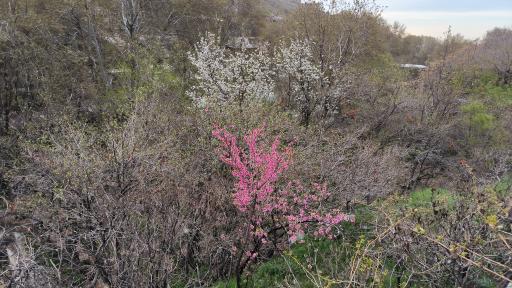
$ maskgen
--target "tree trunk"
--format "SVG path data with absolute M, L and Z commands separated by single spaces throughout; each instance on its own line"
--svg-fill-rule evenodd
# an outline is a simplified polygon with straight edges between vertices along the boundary
M 7 135 L 9 133 L 10 119 L 10 108 L 7 104 L 4 111 L 4 127 L 3 131 L 4 135 Z

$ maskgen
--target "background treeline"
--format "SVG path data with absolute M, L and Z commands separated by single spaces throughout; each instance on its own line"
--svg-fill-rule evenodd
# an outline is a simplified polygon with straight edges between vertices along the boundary
M 233 251 L 244 216 L 232 206 L 233 177 L 219 158 L 211 132 L 217 124 L 241 135 L 254 128 L 265 126 L 268 136 L 278 136 L 294 149 L 293 164 L 286 177 L 310 183 L 327 183 L 332 194 L 326 203 L 356 215 L 356 224 L 343 224 L 332 241 L 305 238 L 305 243 L 267 248 L 243 271 L 244 285 L 253 287 L 495 287 L 509 283 L 512 276 L 511 186 L 512 102 L 512 29 L 496 28 L 479 41 L 469 41 L 448 31 L 444 40 L 406 34 L 404 26 L 386 23 L 380 15 L 382 8 L 370 0 L 333 2 L 331 6 L 260 0 L 65 0 L 0 0 L 0 164 L 1 282 L 12 287 L 230 287 L 239 261 Z M 400 68 L 403 63 L 426 64 L 428 68 L 417 72 Z

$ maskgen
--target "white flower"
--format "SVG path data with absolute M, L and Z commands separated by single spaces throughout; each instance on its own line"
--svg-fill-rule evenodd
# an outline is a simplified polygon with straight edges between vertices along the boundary
M 201 106 L 213 104 L 216 105 L 228 103 L 237 103 L 241 105 L 248 100 L 271 100 L 275 98 L 274 93 L 275 84 L 273 78 L 274 72 L 272 71 L 270 58 L 260 50 L 250 53 L 244 51 L 229 53 L 223 48 L 219 46 L 216 37 L 209 33 L 205 38 L 202 38 L 196 47 L 195 52 L 188 55 L 191 62 L 197 69 L 196 79 L 198 84 L 189 91 L 189 96 L 194 100 L 197 106 Z

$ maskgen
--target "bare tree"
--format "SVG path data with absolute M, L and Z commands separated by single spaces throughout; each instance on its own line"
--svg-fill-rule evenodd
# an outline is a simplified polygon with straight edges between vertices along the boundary
M 101 45 L 100 46 L 99 36 L 97 30 L 95 18 L 96 15 L 94 7 L 92 7 L 90 1 L 86 0 L 85 5 L 86 19 L 87 23 L 86 30 L 89 42 L 93 50 L 91 54 L 96 55 L 92 59 L 96 68 L 97 68 L 101 78 L 105 84 L 105 86 L 109 86 L 110 81 L 106 71 L 105 62 Z
M 140 30 L 141 26 L 142 13 L 140 4 L 138 0 L 120 0 L 121 7 L 121 11 L 122 23 L 123 28 L 130 38 L 133 39 L 136 33 Z
M 498 75 L 500 84 L 507 85 L 512 83 L 512 30 L 505 28 L 496 28 L 493 30 L 489 31 L 483 41 L 481 49 L 482 61 L 494 69 Z

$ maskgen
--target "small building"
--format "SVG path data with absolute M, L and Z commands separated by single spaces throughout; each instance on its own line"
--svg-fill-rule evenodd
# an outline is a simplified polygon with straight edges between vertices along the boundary
M 427 68 L 427 66 L 418 64 L 400 64 L 400 66 L 401 68 L 417 70 L 423 70 Z
M 408 76 L 409 80 L 413 80 L 418 78 L 421 74 L 421 72 L 427 69 L 428 67 L 424 65 L 416 64 L 399 64 L 400 68 L 408 72 Z

